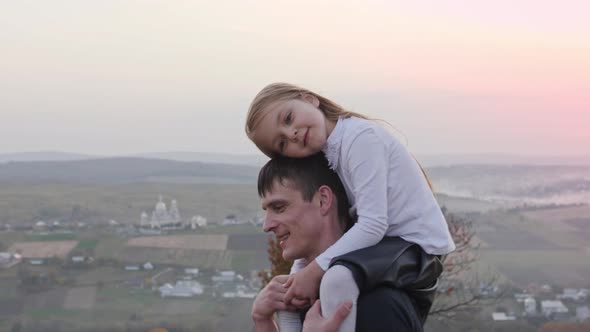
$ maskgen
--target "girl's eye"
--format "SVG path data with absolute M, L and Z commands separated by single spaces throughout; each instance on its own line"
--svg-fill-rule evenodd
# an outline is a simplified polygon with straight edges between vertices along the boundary
M 285 123 L 288 124 L 290 124 L 292 120 L 292 114 L 293 113 L 289 112 L 285 119 Z
M 279 150 L 281 153 L 284 149 L 286 142 L 287 141 L 283 138 L 281 138 L 279 142 Z

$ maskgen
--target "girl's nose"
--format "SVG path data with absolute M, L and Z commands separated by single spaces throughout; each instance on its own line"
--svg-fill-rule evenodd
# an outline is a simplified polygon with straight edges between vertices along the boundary
M 291 133 L 291 137 L 290 137 L 292 141 L 296 142 L 298 137 L 297 136 L 298 132 L 297 129 L 293 129 Z

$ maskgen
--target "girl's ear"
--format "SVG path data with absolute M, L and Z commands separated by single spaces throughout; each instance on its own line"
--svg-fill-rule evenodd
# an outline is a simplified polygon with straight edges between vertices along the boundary
M 315 96 L 311 94 L 307 93 L 303 93 L 305 94 L 302 94 L 302 99 L 310 103 L 316 107 L 317 108 L 319 108 L 319 103 L 320 105 L 319 99 Z
M 328 213 L 334 202 L 334 196 L 332 191 L 330 187 L 323 185 L 318 190 L 317 194 L 319 199 L 320 209 L 321 214 L 324 215 L 328 214 Z

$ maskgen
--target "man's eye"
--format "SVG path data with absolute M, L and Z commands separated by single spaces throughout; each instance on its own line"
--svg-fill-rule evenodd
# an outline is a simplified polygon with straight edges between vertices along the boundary
M 293 113 L 289 112 L 285 119 L 285 122 L 287 125 L 291 123 L 292 119 L 292 114 Z

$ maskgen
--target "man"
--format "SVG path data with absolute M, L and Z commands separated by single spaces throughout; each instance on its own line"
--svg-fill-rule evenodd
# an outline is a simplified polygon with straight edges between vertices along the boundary
M 266 212 L 264 227 L 265 232 L 273 232 L 281 245 L 284 258 L 290 260 L 302 258 L 309 262 L 338 240 L 353 223 L 348 213 L 349 206 L 345 191 L 336 173 L 330 170 L 323 155 L 319 154 L 306 158 L 297 159 L 283 158 L 276 158 L 270 161 L 261 169 L 258 180 L 258 191 L 261 198 L 262 207 Z M 394 287 L 373 287 L 369 289 L 362 289 L 357 304 L 356 331 L 422 331 L 422 321 L 416 311 L 415 304 L 405 291 Z M 273 320 L 274 313 L 280 310 L 295 310 L 282 301 L 287 289 L 283 285 L 289 276 L 276 276 L 258 295 L 252 307 L 252 315 L 257 331 L 277 331 L 276 325 Z M 335 331 L 348 313 L 351 303 L 343 303 L 330 319 L 322 318 L 317 301 L 308 313 L 304 322 L 304 331 Z

